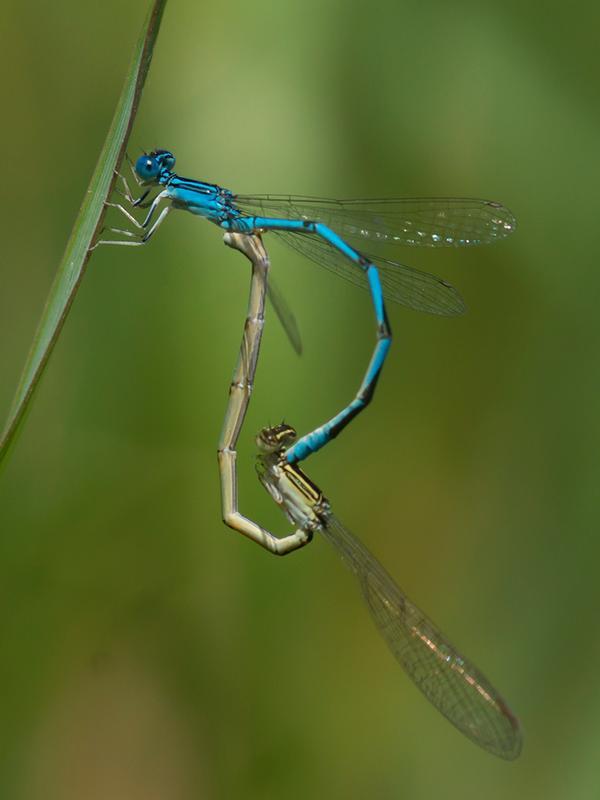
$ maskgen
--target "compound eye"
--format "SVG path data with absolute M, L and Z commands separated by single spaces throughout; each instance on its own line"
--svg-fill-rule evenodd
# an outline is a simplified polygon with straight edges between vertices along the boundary
M 156 161 L 153 157 L 144 154 L 136 161 L 135 170 L 138 176 L 144 181 L 150 181 L 156 177 L 158 173 L 158 167 Z

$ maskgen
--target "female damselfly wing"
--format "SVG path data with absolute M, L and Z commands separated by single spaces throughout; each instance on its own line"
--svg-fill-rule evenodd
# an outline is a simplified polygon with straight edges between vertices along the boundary
M 495 755 L 508 760 L 515 759 L 521 751 L 522 741 L 519 722 L 498 692 L 478 669 L 459 653 L 432 621 L 407 597 L 380 563 L 360 540 L 350 533 L 334 515 L 330 513 L 320 531 L 339 553 L 343 561 L 358 579 L 362 593 L 374 622 L 392 653 L 408 675 L 427 698 L 449 721 L 474 742 Z

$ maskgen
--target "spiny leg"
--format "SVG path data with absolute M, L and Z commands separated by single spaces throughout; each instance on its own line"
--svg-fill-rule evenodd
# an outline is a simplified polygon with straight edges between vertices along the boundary
M 125 187 L 125 193 L 116 190 L 133 207 L 150 208 L 142 222 L 138 221 L 132 213 L 121 203 L 105 202 L 106 207 L 117 209 L 140 233 L 131 230 L 108 227 L 110 231 L 121 234 L 129 240 L 114 240 L 100 239 L 89 249 L 93 250 L 101 244 L 121 246 L 139 246 L 146 244 L 166 217 L 171 208 L 171 199 L 168 192 L 164 189 L 159 192 L 150 203 L 142 203 L 152 189 L 147 190 L 138 198 L 134 200 L 126 179 L 122 174 L 115 170 L 115 174 L 122 180 Z M 156 220 L 147 231 L 143 233 L 148 227 L 160 204 L 165 199 L 169 204 L 163 209 Z M 126 157 L 138 186 L 143 184 L 136 175 L 131 161 Z
M 149 204 L 143 204 L 133 199 L 130 195 L 126 195 L 117 190 L 117 193 L 125 197 L 130 204 L 135 207 L 145 208 L 150 207 L 150 210 L 142 222 L 138 221 L 129 210 L 119 203 L 105 202 L 106 207 L 113 208 L 117 210 L 125 216 L 129 222 L 133 224 L 138 230 L 143 230 L 147 227 L 161 200 L 168 196 L 164 191 L 159 193 Z M 112 231 L 131 235 L 131 232 L 115 228 L 108 228 Z M 137 199 L 140 201 L 146 197 L 150 190 L 148 190 L 142 197 Z M 123 176 L 119 176 L 124 180 Z
M 138 229 L 143 230 L 144 228 L 143 223 L 139 222 L 122 204 L 110 202 L 107 201 L 105 204 L 107 207 L 116 209 L 120 212 Z M 116 229 L 111 229 L 112 230 L 118 230 Z
M 141 223 L 121 204 L 107 202 L 106 205 L 109 207 L 115 208 L 125 215 L 127 219 L 133 223 L 138 229 L 146 229 L 149 225 L 161 202 L 167 200 L 169 203 L 171 199 L 167 190 L 163 190 L 153 199 L 149 206 L 149 210 L 145 218 Z M 153 228 L 157 228 L 156 224 Z
M 156 220 L 146 233 L 142 235 L 136 233 L 125 229 L 111 228 L 107 229 L 113 232 L 122 234 L 126 236 L 131 237 L 130 240 L 106 240 L 102 239 L 95 243 L 91 250 L 95 249 L 99 245 L 136 246 L 141 246 L 147 243 L 172 209 L 170 204 L 164 207 Z M 165 193 L 161 193 L 155 200 L 149 213 L 142 224 L 136 222 L 137 228 L 143 230 L 147 222 L 156 209 L 159 200 Z M 124 209 L 120 209 L 128 216 Z

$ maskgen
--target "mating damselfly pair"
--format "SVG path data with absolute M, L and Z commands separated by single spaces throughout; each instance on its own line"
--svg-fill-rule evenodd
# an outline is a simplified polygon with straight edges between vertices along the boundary
M 131 170 L 143 192 L 135 199 L 122 175 L 125 203 L 112 203 L 135 228 L 110 228 L 124 238 L 98 243 L 131 246 L 145 245 L 173 209 L 183 209 L 207 219 L 224 230 L 226 243 L 246 254 L 253 266 L 248 315 L 219 448 L 224 522 L 275 554 L 283 555 L 307 544 L 317 530 L 332 542 L 360 583 L 364 597 L 378 628 L 395 656 L 430 701 L 467 736 L 494 754 L 512 760 L 522 747 L 518 722 L 501 697 L 477 669 L 461 656 L 419 609 L 411 603 L 368 550 L 337 521 L 321 491 L 301 472 L 298 463 L 330 442 L 370 402 L 392 339 L 384 302 L 387 298 L 419 311 L 448 316 L 461 314 L 465 307 L 458 291 L 444 280 L 363 250 L 363 244 L 377 252 L 388 245 L 447 247 L 480 245 L 504 238 L 516 228 L 513 215 L 501 204 L 487 200 L 450 198 L 365 200 L 334 200 L 276 195 L 239 195 L 214 184 L 182 177 L 173 172 L 175 158 L 169 150 L 157 150 L 141 156 Z M 294 347 L 300 349 L 299 335 L 291 312 L 269 276 L 269 262 L 261 237 L 271 232 L 300 253 L 342 277 L 369 290 L 375 314 L 377 338 L 374 351 L 356 398 L 334 417 L 298 440 L 289 425 L 264 429 L 259 436 L 259 473 L 263 484 L 296 527 L 295 533 L 279 538 L 239 512 L 237 498 L 236 446 L 252 389 L 264 321 L 264 305 L 267 292 Z M 144 220 L 138 221 L 131 211 L 135 208 L 149 208 Z

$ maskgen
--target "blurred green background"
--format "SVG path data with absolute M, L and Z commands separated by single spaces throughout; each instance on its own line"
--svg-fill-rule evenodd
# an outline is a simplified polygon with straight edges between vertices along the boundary
M 307 464 L 307 472 L 325 489 L 339 515 L 380 557 L 403 586 L 500 688 L 522 719 L 526 743 L 519 762 L 502 763 L 470 744 L 437 714 L 401 673 L 371 625 L 351 578 L 323 541 L 280 561 L 230 532 L 221 524 L 215 450 L 245 313 L 249 271 L 243 257 L 223 247 L 218 230 L 187 214 L 174 214 L 148 249 L 103 249 L 94 255 L 17 447 L 0 482 L 0 797 L 9 800 L 155 800 L 301 798 L 587 798 L 599 796 L 600 712 L 598 622 L 598 334 L 599 79 L 597 61 L 598 4 L 459 2 L 232 2 L 225 5 L 180 0 L 169 5 L 129 151 L 160 146 L 176 151 L 179 171 L 244 192 L 290 192 L 328 196 L 445 195 L 487 196 L 505 202 L 520 220 L 516 236 L 493 248 L 460 252 L 403 251 L 403 261 L 443 275 L 462 290 L 470 310 L 462 319 L 437 319 L 390 307 L 395 342 L 373 406 L 335 444 Z M 0 273 L 0 412 L 6 414 L 44 302 L 108 126 L 147 6 L 143 1 L 25 3 L 3 3 L 2 266 Z M 253 435 L 262 425 L 284 417 L 304 432 L 337 410 L 354 394 L 373 346 L 372 312 L 366 295 L 273 243 L 273 268 L 296 309 L 306 350 L 297 360 L 270 313 L 253 402 L 240 447 L 241 510 L 284 533 L 287 525 L 255 479 Z

